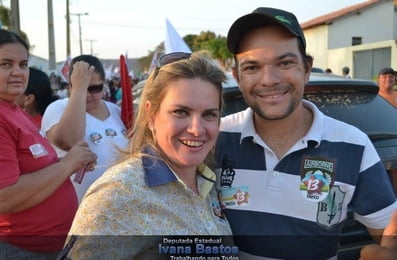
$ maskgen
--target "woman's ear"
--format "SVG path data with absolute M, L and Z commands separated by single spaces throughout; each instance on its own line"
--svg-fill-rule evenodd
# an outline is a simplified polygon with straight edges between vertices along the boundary
M 35 96 L 33 94 L 29 94 L 25 96 L 24 105 L 24 107 L 30 106 L 30 105 L 34 104 L 35 100 Z

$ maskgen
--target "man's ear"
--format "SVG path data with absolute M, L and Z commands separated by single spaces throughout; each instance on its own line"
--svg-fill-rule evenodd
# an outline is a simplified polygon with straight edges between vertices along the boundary
M 232 74 L 237 83 L 239 88 L 240 88 L 238 73 L 238 68 L 237 70 L 234 66 L 232 69 Z

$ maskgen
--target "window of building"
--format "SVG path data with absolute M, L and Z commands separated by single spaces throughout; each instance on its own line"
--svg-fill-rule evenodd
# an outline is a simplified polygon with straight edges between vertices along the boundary
M 352 46 L 357 45 L 363 44 L 362 43 L 362 37 L 352 37 Z

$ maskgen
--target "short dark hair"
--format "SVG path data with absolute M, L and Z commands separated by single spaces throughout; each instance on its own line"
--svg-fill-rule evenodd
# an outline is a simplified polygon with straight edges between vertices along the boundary
M 0 46 L 5 44 L 14 43 L 18 43 L 24 46 L 28 53 L 29 53 L 29 46 L 27 43 L 21 36 L 14 32 L 3 29 L 0 29 Z
M 24 93 L 26 95 L 33 94 L 35 97 L 35 101 L 34 106 L 37 111 L 43 116 L 45 110 L 49 104 L 58 99 L 58 96 L 54 95 L 49 78 L 46 73 L 38 69 L 30 67 L 29 70 L 29 78 L 27 87 Z
M 105 81 L 105 72 L 103 66 L 101 62 L 97 57 L 90 55 L 80 55 L 75 57 L 74 57 L 71 62 L 70 70 L 69 75 L 69 79 L 72 74 L 73 70 L 73 66 L 76 62 L 80 61 L 84 61 L 91 65 L 95 67 L 95 72 L 97 72 L 102 80 Z

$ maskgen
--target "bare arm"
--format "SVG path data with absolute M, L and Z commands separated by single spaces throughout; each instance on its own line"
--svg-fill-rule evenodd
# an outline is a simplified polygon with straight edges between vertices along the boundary
M 86 115 L 86 109 L 87 89 L 90 83 L 92 75 L 94 72 L 94 67 L 83 61 L 78 61 L 73 66 L 73 71 L 71 77 L 71 91 L 68 104 L 59 122 L 46 132 L 48 139 L 54 144 L 60 148 L 67 151 L 78 141 L 83 139 L 84 137 L 86 125 L 85 119 Z
M 397 209 L 393 213 L 389 224 L 384 231 L 381 243 L 381 245 L 373 244 L 365 246 L 361 251 L 360 260 L 388 260 L 397 259 Z
M 94 164 L 96 160 L 96 156 L 88 148 L 87 144 L 80 140 L 62 160 L 58 162 L 37 171 L 27 174 L 23 174 L 16 183 L 0 189 L 0 214 L 8 214 L 24 210 L 32 207 L 38 204 L 47 198 L 59 187 L 60 187 L 69 176 L 87 164 Z
M 374 229 L 367 227 L 367 229 L 371 236 L 374 241 L 378 244 L 382 243 L 381 242 L 382 236 L 384 229 Z

